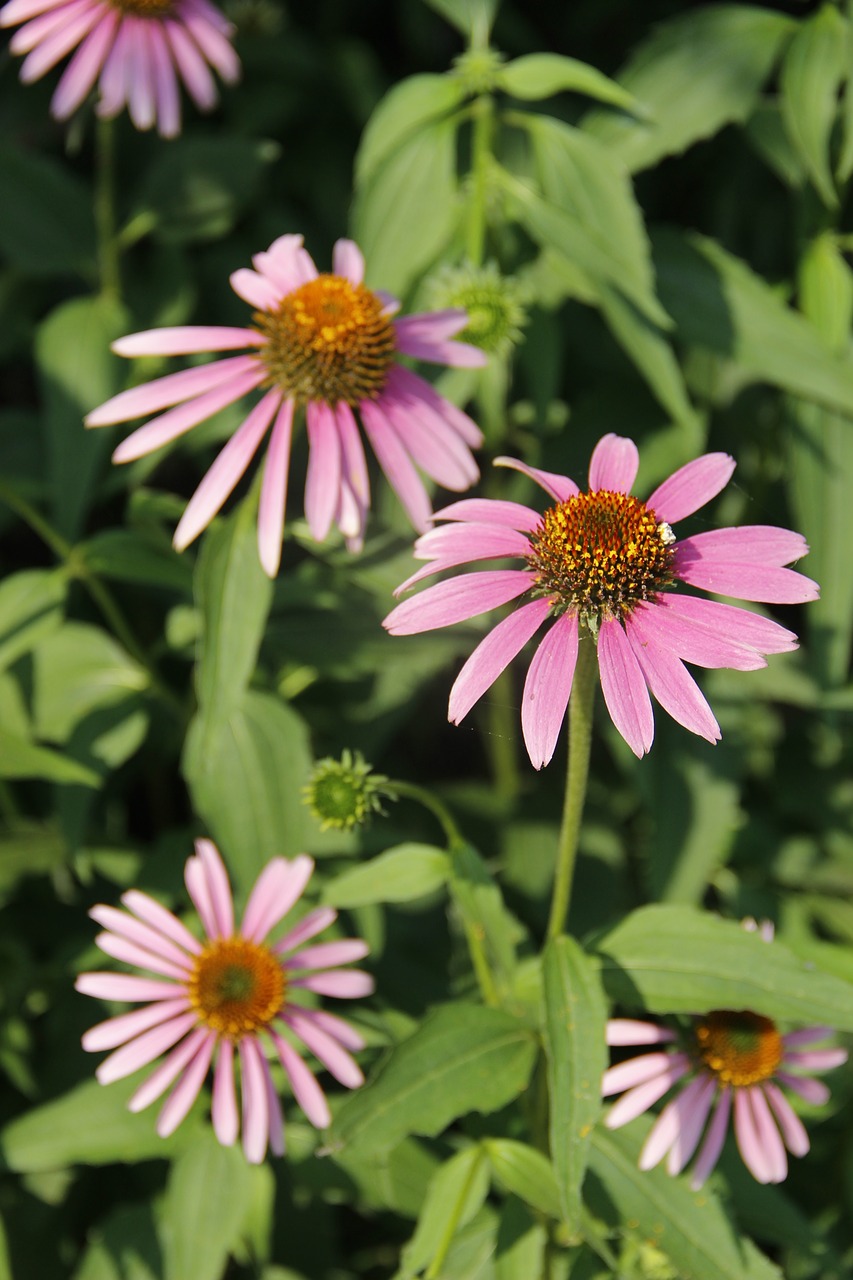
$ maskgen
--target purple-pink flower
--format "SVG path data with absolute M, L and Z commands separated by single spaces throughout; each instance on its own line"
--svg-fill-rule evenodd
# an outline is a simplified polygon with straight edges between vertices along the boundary
M 830 1092 L 824 1083 L 799 1073 L 829 1070 L 845 1062 L 848 1054 L 841 1048 L 809 1047 L 833 1034 L 829 1028 L 816 1026 L 781 1034 L 772 1020 L 748 1011 L 720 1010 L 694 1019 L 686 1037 L 651 1023 L 626 1019 L 609 1020 L 606 1037 L 610 1046 L 659 1046 L 606 1070 L 601 1088 L 605 1097 L 622 1093 L 604 1121 L 611 1130 L 623 1126 L 650 1108 L 674 1086 L 686 1081 L 657 1118 L 640 1153 L 640 1169 L 649 1170 L 667 1156 L 667 1171 L 674 1176 L 683 1170 L 698 1150 L 690 1183 L 695 1190 L 702 1186 L 720 1158 L 731 1116 L 739 1152 L 752 1175 L 761 1183 L 780 1183 L 787 1175 L 786 1149 L 798 1157 L 806 1154 L 810 1145 L 806 1130 L 780 1088 L 781 1084 L 813 1105 L 826 1102 Z
M 204 529 L 236 486 L 272 425 L 261 491 L 258 525 L 260 559 L 266 572 L 274 577 L 279 567 L 295 409 L 305 409 L 309 449 L 304 508 L 312 536 L 321 542 L 335 523 L 353 551 L 362 545 L 370 499 L 368 471 L 356 414 L 383 470 L 416 529 L 426 529 L 433 508 L 417 467 L 448 490 L 465 491 L 480 475 L 471 450 L 483 441 L 475 423 L 397 359 L 402 355 L 438 364 L 475 367 L 486 362 L 480 349 L 451 339 L 467 325 L 466 312 L 457 309 L 393 319 L 397 300 L 364 286 L 364 258 L 354 242 L 340 239 L 334 246 L 333 273 L 320 274 L 298 235 L 284 235 L 252 259 L 255 270 L 241 269 L 231 275 L 232 288 L 255 311 L 249 328 L 183 327 L 142 332 L 117 341 L 112 348 L 122 356 L 161 356 L 249 348 L 251 352 L 187 369 L 121 393 L 88 415 L 87 427 L 122 422 L 175 405 L 131 434 L 113 455 L 116 462 L 129 462 L 163 446 L 253 390 L 264 393 L 220 453 L 193 496 L 175 532 L 175 546 L 182 550 Z
M 21 80 L 28 84 L 42 77 L 69 53 L 74 52 L 59 81 L 51 103 L 52 115 L 65 120 L 81 105 L 97 82 L 98 88 L 97 114 L 107 118 L 115 116 L 126 106 L 135 127 L 144 131 L 155 125 L 164 138 L 178 135 L 181 123 L 180 82 L 201 110 L 212 110 L 218 98 L 212 67 L 227 84 L 238 81 L 241 65 L 230 43 L 234 28 L 209 0 L 10 0 L 0 11 L 0 27 L 22 24 L 10 40 L 11 53 L 27 55 L 21 69 Z
M 571 478 L 535 469 L 507 457 L 496 462 L 526 473 L 544 489 L 554 503 L 543 514 L 515 502 L 484 499 L 461 500 L 436 513 L 434 519 L 449 522 L 426 533 L 415 544 L 415 557 L 431 562 L 403 583 L 398 593 L 440 571 L 479 561 L 520 557 L 524 567 L 493 569 L 451 577 L 398 605 L 383 623 L 393 635 L 412 634 L 450 625 L 521 598 L 521 606 L 497 624 L 468 658 L 450 691 L 449 720 L 458 724 L 535 633 L 548 624 L 528 669 L 522 701 L 522 732 L 532 762 L 537 769 L 550 761 L 571 694 L 579 643 L 596 643 L 599 673 L 606 706 L 617 729 L 638 757 L 649 750 L 655 733 L 650 693 L 679 724 L 714 743 L 721 736 L 717 720 L 684 663 L 711 668 L 757 669 L 766 665 L 765 655 L 796 649 L 797 636 L 775 622 L 747 610 L 683 593 L 685 585 L 749 601 L 792 603 L 816 599 L 817 584 L 786 567 L 809 550 L 801 534 L 759 525 L 709 530 L 678 540 L 671 527 L 698 510 L 725 488 L 736 463 L 725 453 L 706 454 L 678 469 L 643 502 L 629 493 L 638 470 L 638 451 L 633 441 L 609 433 L 599 441 L 592 456 L 586 493 Z
M 274 1155 L 284 1152 L 283 1115 L 264 1047 L 266 1043 L 280 1062 L 296 1100 L 311 1123 L 324 1129 L 331 1121 L 324 1092 L 290 1040 L 301 1041 L 338 1082 L 351 1089 L 363 1083 L 363 1074 L 349 1051 L 365 1047 L 360 1033 L 334 1014 L 299 1003 L 300 992 L 352 999 L 372 993 L 374 980 L 363 971 L 338 967 L 366 956 L 368 945 L 358 938 L 303 946 L 335 920 L 337 912 L 324 906 L 308 913 L 275 943 L 264 939 L 300 898 L 313 871 L 313 860 L 303 854 L 290 861 L 277 857 L 267 864 L 251 891 L 240 926 L 236 929 L 230 883 L 222 860 L 212 841 L 200 839 L 185 866 L 185 882 L 207 937 L 201 943 L 174 914 L 142 892 L 133 889 L 122 896 L 125 911 L 99 904 L 89 913 L 104 929 L 95 942 L 107 955 L 158 977 L 106 972 L 84 973 L 76 980 L 76 990 L 98 998 L 139 1003 L 144 1007 L 98 1024 L 82 1037 L 88 1051 L 114 1050 L 96 1069 L 101 1084 L 113 1083 L 168 1054 L 133 1094 L 128 1107 L 139 1112 L 172 1088 L 158 1116 L 157 1131 L 164 1138 L 177 1128 L 194 1102 L 213 1062 L 212 1119 L 217 1139 L 225 1146 L 235 1143 L 242 1123 L 243 1152 L 251 1163 L 262 1161 L 268 1144 Z M 240 1109 L 235 1078 L 239 1064 Z

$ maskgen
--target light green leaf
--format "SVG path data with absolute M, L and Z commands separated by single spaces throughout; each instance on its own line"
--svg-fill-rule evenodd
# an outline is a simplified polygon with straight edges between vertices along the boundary
M 475 1145 L 462 1150 L 441 1165 L 431 1180 L 413 1237 L 403 1249 L 399 1276 L 411 1277 L 432 1264 L 437 1255 L 443 1260 L 453 1236 L 475 1216 L 485 1201 L 489 1188 L 489 1168 L 482 1149 Z
M 464 927 L 481 939 L 485 949 L 487 962 L 501 994 L 506 994 L 512 985 L 515 968 L 515 945 L 523 935 L 523 929 L 506 907 L 500 889 L 483 861 L 473 846 L 466 844 L 453 850 L 450 883 L 452 898 L 461 915 Z
M 460 1003 L 436 1008 L 413 1035 L 392 1051 L 369 1084 L 347 1099 L 333 1121 L 332 1146 L 358 1145 L 365 1150 L 390 1148 L 406 1135 L 414 1133 L 434 1136 L 459 1116 L 475 1111 L 487 1114 L 507 1104 L 526 1088 L 536 1051 L 535 1039 L 526 1027 L 510 1015 L 494 1009 Z
M 642 1239 L 666 1254 L 677 1270 L 681 1280 L 781 1280 L 781 1272 L 746 1238 L 740 1235 L 712 1191 L 691 1192 L 686 1179 L 669 1177 L 661 1166 L 645 1172 L 637 1167 L 641 1138 L 650 1125 L 640 1120 L 625 1129 L 610 1133 L 599 1129 L 594 1133 L 589 1170 L 600 1187 L 600 1194 L 591 1196 L 593 1208 L 612 1221 L 629 1222 Z
M 236 882 L 246 890 L 272 856 L 294 857 L 303 847 L 307 813 L 300 794 L 312 766 L 307 731 L 301 718 L 276 695 L 247 691 L 225 720 L 219 717 L 212 724 L 201 714 L 192 722 L 187 736 L 182 766 L 197 813 L 202 817 L 229 863 Z
M 455 166 L 456 130 L 450 121 L 427 125 L 399 147 L 357 191 L 353 213 L 353 232 L 366 256 L 369 282 L 374 286 L 400 293 L 438 256 L 451 236 L 457 217 L 457 198 Z
M 573 58 L 551 53 L 544 52 L 526 55 L 513 60 L 501 67 L 497 77 L 497 85 L 513 96 L 523 100 L 541 100 L 563 91 L 577 92 L 628 111 L 642 112 L 642 108 L 630 92 L 590 65 Z
M 545 1227 L 533 1217 L 521 1200 L 510 1196 L 502 1206 L 496 1246 L 495 1267 L 496 1280 L 526 1280 L 542 1274 L 547 1237 Z
M 90 1241 L 80 1265 L 74 1273 L 73 1280 L 158 1280 L 162 1275 L 162 1262 L 159 1244 L 156 1237 L 151 1209 L 148 1205 L 130 1205 L 118 1209 L 90 1233 Z
M 239 704 L 254 671 L 272 598 L 272 584 L 261 567 L 258 554 L 254 503 L 245 500 L 229 518 L 218 523 L 208 532 L 196 568 L 194 586 L 196 602 L 202 614 L 203 628 L 195 681 L 199 705 L 209 721 L 225 722 Z
M 358 1146 L 351 1146 L 340 1152 L 335 1152 L 332 1158 L 357 1184 L 359 1196 L 370 1208 L 387 1209 L 411 1219 L 416 1219 L 421 1212 L 429 1183 L 438 1166 L 438 1161 L 425 1145 L 412 1138 L 406 1138 L 391 1150 L 364 1154 Z
M 93 770 L 57 752 L 6 732 L 0 727 L 0 777 L 16 779 L 34 778 L 67 784 L 79 784 L 97 788 L 101 781 L 99 775 Z
M 75 548 L 76 554 L 82 557 L 92 572 L 102 577 L 122 582 L 175 590 L 187 594 L 191 591 L 193 577 L 191 562 L 173 550 L 171 546 L 138 531 L 127 529 L 111 529 L 101 531 Z
M 561 1200 L 556 1177 L 550 1161 L 541 1152 L 522 1142 L 503 1138 L 483 1139 L 483 1145 L 496 1178 L 506 1191 L 519 1197 L 533 1208 L 549 1217 L 559 1220 L 562 1216 Z
M 112 430 L 85 431 L 82 421 L 84 415 L 118 391 L 127 368 L 110 350 L 110 343 L 129 330 L 130 320 L 122 305 L 108 297 L 100 295 L 63 302 L 49 314 L 36 331 L 35 352 L 48 448 L 48 472 L 51 483 L 54 520 L 60 532 L 73 541 L 83 526 L 99 475 L 115 442 Z
M 251 1208 L 254 1182 L 264 1171 L 248 1164 L 240 1147 L 221 1147 L 210 1130 L 204 1130 L 173 1164 L 164 1198 L 159 1207 L 159 1230 L 165 1259 L 164 1280 L 221 1280 L 230 1254 L 234 1251 Z
M 365 863 L 346 871 L 325 886 L 323 900 L 337 907 L 352 907 L 375 903 L 387 903 L 412 901 L 435 892 L 446 883 L 450 870 L 448 854 L 431 846 L 414 843 L 408 843 L 389 850 Z
M 789 36 L 796 30 L 796 24 L 787 16 L 749 5 L 712 5 L 680 15 L 658 27 L 636 51 L 618 78 L 621 85 L 646 107 L 651 118 L 641 120 L 596 108 L 586 116 L 581 126 L 617 155 L 632 172 L 647 168 L 668 155 L 679 153 L 703 138 L 710 137 L 726 124 L 747 119 Z
M 500 0 L 426 0 L 426 3 L 466 36 L 477 35 L 484 45 L 487 39 Z
M 811 323 L 783 303 L 776 292 L 744 263 L 713 242 L 700 236 L 663 231 L 653 236 L 659 290 L 662 301 L 676 322 L 679 337 L 687 343 L 707 348 L 736 362 L 743 372 L 807 398 L 853 413 L 853 361 L 834 352 Z
M 801 23 L 786 52 L 780 72 L 781 112 L 788 134 L 823 202 L 832 209 L 838 206 L 838 199 L 832 176 L 829 151 L 831 134 L 836 114 L 838 90 L 845 72 L 846 44 L 849 37 L 846 23 L 833 5 L 826 4 Z
M 184 1147 L 199 1127 L 190 1119 L 185 1121 L 172 1137 L 164 1140 L 157 1135 L 151 1113 L 130 1113 L 126 1104 L 140 1082 L 137 1078 L 103 1086 L 92 1080 L 76 1086 L 60 1097 L 31 1110 L 9 1123 L 0 1132 L 0 1154 L 10 1170 L 26 1173 L 61 1169 L 73 1164 L 99 1165 L 120 1162 L 134 1163 L 151 1158 L 167 1158 Z
M 66 164 L 38 152 L 35 148 L 26 151 L 5 143 L 0 150 L 0 189 L 15 193 L 15 198 L 0 201 L 0 247 L 11 264 L 31 275 L 46 276 L 64 273 L 94 274 L 96 240 L 91 196 L 86 184 Z
M 781 942 L 766 943 L 755 933 L 746 932 L 740 925 L 688 907 L 656 905 L 639 908 L 609 932 L 595 939 L 592 950 L 600 957 L 602 982 L 611 1000 L 632 1007 L 642 1006 L 653 1013 L 686 1013 L 720 1009 L 748 1009 L 774 1019 L 809 1024 L 827 1024 L 841 1030 L 853 1030 L 853 985 L 800 960 Z
M 114 705 L 148 687 L 148 676 L 105 631 L 89 624 L 69 622 L 46 638 L 33 649 L 33 702 L 35 731 L 38 737 L 63 744 L 78 724 L 95 709 Z
M 563 1218 L 572 1231 L 578 1231 L 581 1211 L 581 1194 L 589 1153 L 590 1136 L 601 1111 L 600 1081 L 607 1064 L 605 1031 L 606 1009 L 600 981 L 593 964 L 574 940 L 566 936 L 551 940 L 546 947 L 543 968 L 544 1021 L 550 1105 L 550 1144 Z
M 777 101 L 761 101 L 745 125 L 745 135 L 762 159 L 783 182 L 794 190 L 798 190 L 803 185 L 806 176 L 803 164 L 792 143 L 783 123 L 780 109 Z
M 423 74 L 408 77 L 393 86 L 376 107 L 365 128 L 355 160 L 356 187 L 360 187 L 371 179 L 379 165 L 413 134 L 423 127 L 460 106 L 465 96 L 464 88 L 459 78 L 448 75 Z
M 12 575 L 0 582 L 0 671 L 4 670 L 45 637 L 57 629 L 61 622 L 67 591 L 67 579 L 64 571 L 36 569 L 23 571 Z

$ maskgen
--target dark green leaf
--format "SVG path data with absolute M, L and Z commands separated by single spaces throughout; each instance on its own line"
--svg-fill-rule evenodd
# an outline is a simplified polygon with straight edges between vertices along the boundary
M 446 883 L 450 870 L 449 858 L 446 853 L 431 846 L 412 843 L 395 847 L 363 864 L 346 871 L 325 886 L 324 901 L 339 907 L 351 907 L 375 903 L 408 902 L 434 893 Z
M 11 262 L 25 272 L 38 276 L 65 273 L 94 274 L 95 230 L 90 194 L 83 182 L 73 174 L 68 166 L 33 151 L 24 151 L 5 143 L 0 149 L 0 188 L 15 197 L 0 200 L 0 247 Z
M 515 59 L 501 67 L 498 76 L 498 86 L 514 97 L 524 100 L 541 100 L 563 91 L 574 91 L 628 111 L 636 111 L 641 108 L 630 92 L 594 67 L 576 59 L 553 53 L 534 53 Z
M 108 529 L 98 533 L 75 549 L 95 574 L 112 580 L 174 590 L 188 594 L 192 586 L 192 563 L 168 546 L 137 531 L 125 529 Z
M 847 26 L 835 7 L 826 3 L 820 10 L 805 20 L 791 41 L 782 64 L 780 79 L 782 117 L 791 140 L 824 203 L 834 209 L 838 200 L 832 176 L 829 151 L 830 137 L 836 114 L 838 89 L 844 75 L 847 43 L 849 36 Z
M 363 133 L 355 163 L 356 185 L 361 186 L 371 179 L 379 165 L 413 134 L 423 127 L 458 107 L 464 99 L 464 89 L 460 78 L 445 75 L 424 74 L 409 77 L 394 85 L 376 107 Z
M 67 579 L 64 571 L 35 569 L 16 573 L 0 581 L 0 670 L 4 670 L 48 635 L 57 629 L 61 623 L 67 590 Z
M 414 1234 L 402 1253 L 400 1275 L 413 1276 L 432 1263 L 438 1254 L 443 1261 L 453 1236 L 476 1215 L 484 1203 L 489 1190 L 489 1168 L 482 1149 L 478 1146 L 471 1146 L 459 1152 L 444 1163 L 433 1175 L 422 1208 Z
M 265 167 L 277 157 L 278 147 L 273 143 L 226 136 L 207 139 L 177 139 L 159 151 L 156 161 L 146 173 L 135 203 L 137 214 L 151 214 L 154 225 L 154 234 L 163 241 L 180 243 L 220 239 L 231 231 L 239 215 L 257 197 Z
M 515 946 L 523 934 L 521 926 L 506 908 L 500 889 L 482 859 L 473 847 L 467 844 L 453 850 L 450 883 L 451 894 L 467 931 L 473 931 L 484 945 L 487 962 L 501 994 L 506 994 L 512 985 L 515 968 Z

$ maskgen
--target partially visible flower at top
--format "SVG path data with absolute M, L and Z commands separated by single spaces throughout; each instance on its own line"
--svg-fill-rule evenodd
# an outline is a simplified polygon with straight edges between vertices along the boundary
M 321 829 L 351 830 L 366 825 L 374 813 L 382 813 L 382 795 L 388 795 L 388 779 L 383 775 L 375 773 L 360 753 L 343 749 L 340 761 L 327 757 L 316 762 L 308 783 L 303 789 L 305 802 L 320 823 Z
M 117 116 L 126 105 L 135 128 L 145 131 L 156 124 L 160 135 L 171 138 L 181 132 L 180 81 L 200 110 L 211 110 L 219 100 L 211 67 L 230 85 L 240 78 L 240 62 L 230 43 L 235 28 L 209 0 L 10 0 L 0 11 L 0 26 L 8 27 L 23 23 L 9 42 L 12 54 L 27 54 L 19 76 L 25 84 L 38 80 L 74 49 L 75 53 L 61 76 L 51 102 L 52 115 L 64 121 L 78 108 L 98 81 L 97 115 L 107 118 Z
M 185 882 L 207 937 L 202 943 L 169 911 L 142 892 L 130 890 L 121 897 L 126 911 L 99 904 L 89 914 L 106 929 L 95 940 L 106 955 L 160 976 L 156 978 L 109 972 L 84 973 L 76 979 L 76 990 L 98 998 L 140 1003 L 145 1007 L 102 1022 L 83 1035 L 84 1050 L 115 1049 L 96 1069 L 97 1080 L 106 1085 L 133 1073 L 171 1050 L 163 1061 L 141 1084 L 128 1104 L 132 1112 L 144 1109 L 174 1085 L 160 1112 L 156 1131 L 165 1138 L 179 1126 L 197 1097 L 215 1055 L 211 1121 L 221 1144 L 231 1146 L 241 1130 L 234 1074 L 239 1059 L 243 1149 L 251 1163 L 261 1162 L 268 1146 L 278 1156 L 285 1150 L 282 1112 L 264 1049 L 265 1041 L 279 1058 L 296 1100 L 312 1124 L 323 1129 L 331 1122 L 327 1101 L 314 1076 L 283 1032 L 301 1041 L 337 1081 L 351 1089 L 363 1083 L 363 1074 L 349 1051 L 365 1047 L 360 1033 L 334 1014 L 298 1003 L 300 990 L 345 999 L 371 994 L 374 980 L 362 971 L 337 967 L 362 958 L 369 949 L 361 939 L 344 939 L 306 947 L 302 945 L 334 922 L 337 912 L 324 906 L 308 913 L 276 943 L 265 942 L 268 934 L 299 900 L 313 871 L 313 860 L 303 854 L 291 861 L 277 857 L 268 863 L 252 888 L 240 926 L 236 929 L 230 883 L 222 860 L 212 841 L 199 839 L 185 867 Z
M 365 288 L 363 255 L 351 240 L 339 240 L 334 247 L 332 274 L 319 274 L 299 235 L 284 235 L 252 259 L 255 270 L 241 269 L 231 275 L 233 290 L 255 310 L 250 328 L 184 326 L 143 332 L 115 341 L 113 348 L 120 356 L 161 356 L 249 348 L 252 352 L 190 368 L 119 394 L 86 416 L 87 427 L 105 426 L 178 405 L 134 431 L 113 454 L 114 462 L 134 461 L 173 440 L 253 390 L 263 388 L 263 395 L 219 454 L 190 501 L 175 533 L 174 544 L 181 551 L 206 527 L 238 483 L 272 423 L 260 500 L 258 531 L 261 563 L 269 576 L 276 576 L 280 560 L 294 410 L 305 409 L 309 447 L 304 509 L 313 539 L 321 542 L 335 522 L 353 551 L 362 546 L 370 495 L 366 460 L 354 410 L 390 483 L 416 529 L 426 529 L 433 507 L 415 464 L 446 489 L 464 492 L 480 475 L 471 450 L 483 442 L 476 424 L 398 360 L 399 354 L 438 364 L 479 367 L 486 358 L 477 348 L 451 340 L 467 323 L 467 314 L 458 309 L 392 319 L 400 304 L 388 295 Z
M 818 1026 L 781 1034 L 772 1020 L 749 1011 L 717 1010 L 693 1019 L 689 1034 L 683 1039 L 674 1031 L 656 1024 L 628 1019 L 611 1019 L 607 1025 L 607 1043 L 612 1046 L 665 1046 L 619 1063 L 604 1073 L 602 1096 L 622 1095 L 605 1118 L 606 1127 L 617 1129 L 646 1111 L 680 1081 L 689 1080 L 658 1116 L 642 1149 L 638 1165 L 647 1171 L 667 1156 L 667 1170 L 672 1176 L 682 1171 L 699 1148 L 691 1179 L 693 1190 L 700 1188 L 719 1160 L 733 1109 L 735 1138 L 745 1164 L 759 1183 L 780 1183 L 787 1175 L 786 1147 L 795 1156 L 805 1156 L 810 1146 L 805 1128 L 778 1085 L 782 1084 L 812 1104 L 826 1103 L 830 1090 L 820 1081 L 800 1075 L 801 1071 L 827 1071 L 847 1061 L 847 1052 L 839 1048 L 804 1048 L 829 1037 L 833 1030 Z
M 496 625 L 466 661 L 450 692 L 449 719 L 458 724 L 542 625 L 550 624 L 531 661 L 524 689 L 521 716 L 524 739 L 533 765 L 539 769 L 552 758 L 571 692 L 579 644 L 595 642 L 603 696 L 614 725 L 638 757 L 650 750 L 655 730 L 650 694 L 682 726 L 714 743 L 721 736 L 717 720 L 683 662 L 710 668 L 756 669 L 766 665 L 765 655 L 795 649 L 798 641 L 792 632 L 754 612 L 675 591 L 681 583 L 750 601 L 792 603 L 816 599 L 819 590 L 813 581 L 785 567 L 809 550 L 801 534 L 763 525 L 705 531 L 678 541 L 671 526 L 701 508 L 723 489 L 735 468 L 734 460 L 724 453 L 706 454 L 678 469 L 644 502 L 628 494 L 638 471 L 639 454 L 633 441 L 609 433 L 599 441 L 591 458 L 588 491 L 582 492 L 573 480 L 504 457 L 495 461 L 528 474 L 554 501 L 544 514 L 512 501 L 465 499 L 437 512 L 434 519 L 452 522 L 429 531 L 415 542 L 415 557 L 431 562 L 403 583 L 397 593 L 440 571 L 494 558 L 522 557 L 524 567 L 455 575 L 398 605 L 383 622 L 392 635 L 413 634 L 457 623 L 524 596 L 522 605 Z
M 522 339 L 527 317 L 523 303 L 524 293 L 515 278 L 502 276 L 494 261 L 480 266 L 469 264 L 441 269 L 428 284 L 429 302 L 437 308 L 462 308 L 468 315 L 467 325 L 459 336 L 492 355 L 505 357 Z

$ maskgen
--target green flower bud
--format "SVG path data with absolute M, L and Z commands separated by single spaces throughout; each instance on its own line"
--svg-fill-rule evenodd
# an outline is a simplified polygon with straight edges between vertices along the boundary
M 428 286 L 430 306 L 439 309 L 459 307 L 467 310 L 469 320 L 466 328 L 457 336 L 493 355 L 504 356 L 523 339 L 522 331 L 527 319 L 522 288 L 514 278 L 502 276 L 496 264 L 490 261 L 480 268 L 469 264 L 453 268 L 448 267 L 438 272 Z
M 383 775 L 375 774 L 359 752 L 351 752 L 346 748 L 339 759 L 325 758 L 316 762 L 310 780 L 303 789 L 304 800 L 320 824 L 322 830 L 333 829 L 348 831 L 367 824 L 372 814 L 384 812 L 380 798 L 388 779 Z

